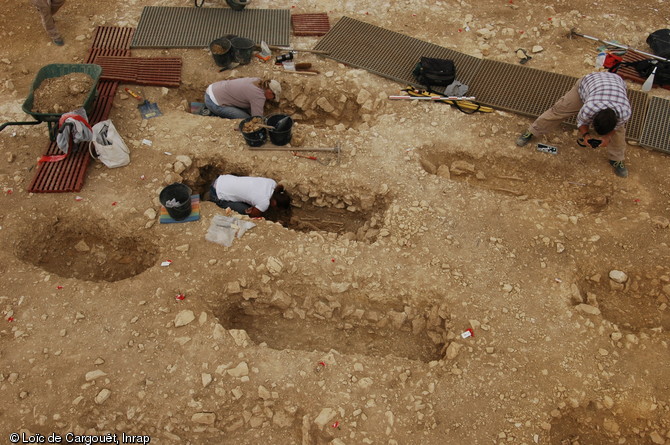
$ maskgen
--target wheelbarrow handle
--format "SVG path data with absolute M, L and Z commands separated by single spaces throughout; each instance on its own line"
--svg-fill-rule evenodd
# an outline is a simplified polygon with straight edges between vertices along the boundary
M 12 125 L 36 125 L 41 123 L 41 121 L 25 121 L 21 122 L 7 122 L 0 125 L 0 131 L 4 130 L 5 127 Z

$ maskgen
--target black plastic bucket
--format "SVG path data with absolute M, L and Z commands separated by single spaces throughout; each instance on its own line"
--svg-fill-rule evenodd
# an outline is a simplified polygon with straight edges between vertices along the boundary
M 271 141 L 274 145 L 281 146 L 288 144 L 291 140 L 292 136 L 293 119 L 289 116 L 284 114 L 276 114 L 267 118 L 267 125 L 275 128 L 269 130 L 269 136 Z
M 232 45 L 231 41 L 226 38 L 220 38 L 215 40 L 210 43 L 209 48 L 216 65 L 225 69 L 229 68 L 234 60 L 234 52 L 232 49 Z
M 226 3 L 234 10 L 239 11 L 243 10 L 248 3 L 248 0 L 226 0 Z
M 261 128 L 258 130 L 251 132 L 245 132 L 243 128 L 245 124 L 249 122 L 255 118 L 260 119 L 261 122 L 264 123 L 263 117 L 259 116 L 253 116 L 242 120 L 239 125 L 240 132 L 242 133 L 246 142 L 249 146 L 256 147 L 262 146 L 267 140 L 267 133 L 265 128 Z
M 189 216 L 192 210 L 191 203 L 191 189 L 184 184 L 176 182 L 167 186 L 160 192 L 159 199 L 161 203 L 166 209 L 169 215 L 174 219 L 178 221 L 183 220 Z
M 231 42 L 234 53 L 235 60 L 240 64 L 246 64 L 250 63 L 253 52 L 255 46 L 255 42 L 249 39 L 242 37 L 236 37 L 231 40 Z

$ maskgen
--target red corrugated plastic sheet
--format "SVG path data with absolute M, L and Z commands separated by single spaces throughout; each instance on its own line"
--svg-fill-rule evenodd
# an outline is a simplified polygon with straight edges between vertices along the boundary
M 56 162 L 47 162 L 38 164 L 36 173 L 28 188 L 29 192 L 36 193 L 79 192 L 83 186 L 87 169 L 91 158 L 86 144 L 75 148 L 64 160 Z M 113 56 L 130 56 L 130 44 L 135 28 L 103 27 L 97 27 L 86 63 L 92 63 L 95 58 L 101 54 Z M 118 85 L 118 81 L 99 80 L 97 87 L 98 96 L 89 120 L 92 125 L 107 118 L 109 114 Z M 48 143 L 45 156 L 62 154 L 55 142 Z
M 296 36 L 324 36 L 330 29 L 330 25 L 328 17 L 326 13 L 307 13 L 303 14 L 291 14 L 291 22 L 293 29 L 293 34 Z

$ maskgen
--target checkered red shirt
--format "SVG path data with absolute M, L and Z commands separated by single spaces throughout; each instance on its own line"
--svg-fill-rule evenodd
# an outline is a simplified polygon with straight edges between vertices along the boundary
M 593 122 L 593 118 L 596 113 L 604 109 L 609 108 L 613 109 L 616 113 L 617 117 L 617 129 L 627 122 L 631 116 L 632 112 L 624 80 L 617 74 L 606 72 L 596 72 L 587 75 L 582 78 L 579 87 L 579 94 L 584 104 L 580 110 L 577 117 L 577 126 L 589 125 Z

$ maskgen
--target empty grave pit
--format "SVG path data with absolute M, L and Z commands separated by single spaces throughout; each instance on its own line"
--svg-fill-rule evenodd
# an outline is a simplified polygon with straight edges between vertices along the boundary
M 628 281 L 624 284 L 618 284 L 607 278 L 607 273 L 605 272 L 601 275 L 605 277 L 601 282 L 595 282 L 587 278 L 580 280 L 578 287 L 586 303 L 596 306 L 600 309 L 603 318 L 615 324 L 625 332 L 637 333 L 642 331 L 653 330 L 670 331 L 670 313 L 664 309 L 667 304 L 668 299 L 663 289 L 664 282 L 659 278 L 649 277 L 649 274 L 636 273 L 630 274 Z
M 15 254 L 20 260 L 62 277 L 97 282 L 114 282 L 133 277 L 138 275 L 156 263 L 159 250 L 154 244 L 135 235 L 129 235 L 104 224 L 87 221 L 77 221 L 69 218 L 57 220 L 53 223 L 44 223 L 24 232 L 21 238 L 15 245 Z
M 428 173 L 448 180 L 462 182 L 475 187 L 503 195 L 523 199 L 535 199 L 545 201 L 567 209 L 575 209 L 591 213 L 601 212 L 607 208 L 613 195 L 613 185 L 608 181 L 591 177 L 585 178 L 581 177 L 572 179 L 566 177 L 565 170 L 558 168 L 556 163 L 561 162 L 550 154 L 538 153 L 539 158 L 523 159 L 516 159 L 503 156 L 487 155 L 479 159 L 464 153 L 455 152 L 447 147 L 423 147 L 418 150 L 421 167 Z
M 321 232 L 330 233 L 356 241 L 375 242 L 381 227 L 384 213 L 388 206 L 383 196 L 369 193 L 335 195 L 313 189 L 305 185 L 294 187 L 287 185 L 286 189 L 292 199 L 291 210 L 271 208 L 263 215 L 267 219 L 279 223 L 288 229 L 303 232 Z M 205 200 L 209 200 L 210 188 L 215 179 L 221 174 L 230 174 L 238 176 L 257 176 L 245 170 L 216 163 L 200 166 L 194 177 L 187 178 L 185 182 L 195 193 L 199 193 Z
M 212 308 L 214 314 L 226 329 L 244 330 L 255 344 L 265 343 L 271 349 L 328 352 L 334 349 L 342 354 L 401 358 L 416 361 L 427 362 L 443 359 L 446 340 L 449 334 L 449 317 L 444 310 L 435 306 L 419 311 L 406 306 L 393 311 L 388 305 L 376 307 L 344 304 L 324 298 L 306 297 L 293 297 L 282 291 L 276 291 L 272 296 L 264 297 L 253 291 L 247 291 L 246 296 L 214 304 Z

